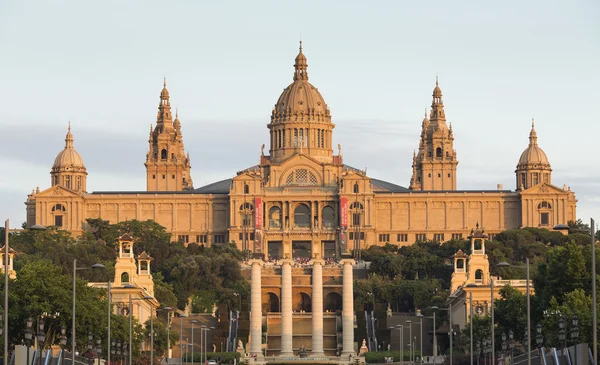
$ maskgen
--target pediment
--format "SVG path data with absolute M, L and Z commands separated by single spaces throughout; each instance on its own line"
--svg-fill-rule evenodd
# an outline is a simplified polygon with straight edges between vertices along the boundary
M 71 190 L 58 185 L 56 185 L 52 187 L 40 192 L 35 195 L 37 199 L 37 197 L 79 197 L 82 195 Z
M 544 194 L 566 194 L 570 193 L 560 188 L 548 183 L 542 183 L 535 186 L 529 188 L 523 191 L 521 191 L 521 195 L 530 195 L 537 194 L 535 195 Z
M 316 169 L 320 169 L 323 163 L 315 159 L 309 155 L 303 154 L 296 154 L 291 156 L 287 159 L 281 162 L 280 165 L 283 170 L 287 169 L 291 166 L 297 164 L 303 164 L 308 165 Z

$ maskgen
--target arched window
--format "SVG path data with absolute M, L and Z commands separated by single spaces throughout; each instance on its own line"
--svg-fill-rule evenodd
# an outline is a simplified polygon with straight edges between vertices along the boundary
M 53 206 L 51 210 L 53 212 L 66 212 L 66 208 L 61 204 L 57 204 Z
M 310 208 L 304 204 L 300 204 L 295 208 L 294 213 L 294 226 L 297 228 L 310 228 L 311 215 Z
M 325 228 L 333 228 L 335 225 L 335 212 L 333 208 L 329 206 L 325 206 L 322 211 L 322 227 Z
M 244 185 L 244 194 L 249 194 L 249 185 L 245 184 Z
M 168 155 L 167 152 L 167 150 L 166 149 L 162 149 L 161 152 L 161 158 L 162 160 L 166 160 Z
M 278 206 L 274 206 L 269 209 L 269 228 L 274 229 L 281 229 L 282 225 L 281 220 L 281 210 Z
M 318 185 L 318 181 L 316 175 L 312 172 L 305 169 L 301 168 L 291 172 L 286 178 L 284 185 Z
M 483 271 L 481 269 L 477 269 L 479 270 L 476 270 L 475 275 L 475 280 L 482 281 L 483 279 Z
M 240 206 L 239 210 L 242 217 L 242 225 L 245 226 L 251 226 L 252 219 L 253 213 L 252 213 L 254 209 L 253 205 L 249 203 L 245 203 L 241 205 Z
M 442 156 L 442 150 L 439 146 L 437 149 L 436 147 L 436 156 L 437 158 L 441 158 Z
M 129 283 L 129 274 L 127 272 L 123 272 L 121 275 L 121 282 L 124 283 Z
M 352 192 L 356 193 L 354 194 L 359 193 L 359 187 L 358 183 L 355 183 L 354 186 L 354 191 Z
M 551 204 L 549 202 L 545 201 L 542 202 L 538 204 L 538 209 L 551 209 Z

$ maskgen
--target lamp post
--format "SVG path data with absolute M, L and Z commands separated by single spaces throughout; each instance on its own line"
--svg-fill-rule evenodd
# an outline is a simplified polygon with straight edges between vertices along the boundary
M 167 312 L 167 365 L 168 365 L 170 357 L 170 314 L 173 310 L 173 308 L 169 307 L 166 307 L 162 308 L 156 309 L 156 312 L 163 311 Z
M 44 322 L 44 318 L 43 317 L 39 319 L 37 337 L 40 349 L 39 355 L 38 358 L 38 364 L 41 365 L 42 363 L 42 358 L 44 346 L 45 337 L 44 326 L 45 326 Z
M 409 328 L 409 362 L 413 363 L 414 354 L 413 350 L 412 341 L 412 321 L 410 320 L 408 320 L 404 322 L 407 323 L 407 324 Z
M 503 358 L 506 356 L 506 352 L 508 348 L 507 339 L 506 333 L 502 333 L 501 337 L 502 339 L 501 347 L 502 349 L 502 354 Z
M 558 321 L 559 330 L 558 334 L 559 340 L 559 342 L 561 346 L 561 353 L 564 360 L 565 354 L 565 349 L 566 345 L 565 344 L 566 338 L 566 334 L 564 317 L 562 316 L 561 316 Z
M 93 336 L 91 332 L 89 332 L 88 335 L 88 342 L 87 346 L 88 352 L 88 364 L 91 364 L 91 360 L 93 356 L 92 354 L 93 344 Z
M 181 315 L 180 316 L 180 335 L 179 339 L 180 349 L 180 358 L 182 358 L 183 350 L 183 320 L 186 316 L 187 315 L 183 314 Z M 187 351 L 187 346 L 186 348 L 186 353 Z M 187 339 L 186 337 L 186 341 L 187 343 Z
M 115 339 L 111 339 L 110 345 L 109 346 L 109 350 L 114 359 L 116 360 L 115 356 L 116 354 L 116 343 Z M 107 365 L 111 365 L 110 363 Z
M 27 326 L 25 332 L 25 341 L 27 353 L 27 365 L 30 365 L 29 356 L 30 358 L 30 351 L 31 341 L 33 336 L 32 323 L 33 322 L 32 318 L 28 318 L 27 321 Z
M 62 325 L 61 328 L 60 345 L 61 345 L 63 360 L 64 358 L 64 353 L 66 346 L 67 342 L 67 338 L 66 333 L 67 329 L 66 325 Z M 27 364 L 29 364 L 28 362 Z
M 402 337 L 403 327 L 402 325 L 398 325 L 395 327 L 389 327 L 390 330 L 399 330 L 399 353 L 400 363 L 402 363 L 403 359 L 403 353 L 402 355 L 403 350 Z
M 512 329 L 510 329 L 509 332 L 509 339 L 508 346 L 510 350 L 511 353 L 510 362 L 511 365 L 515 362 L 513 362 L 514 352 L 514 333 Z
M 120 365 L 121 361 L 121 350 L 122 342 L 119 338 L 116 342 L 116 351 L 117 361 Z
M 478 340 L 476 344 L 475 351 L 475 352 L 477 355 L 477 364 L 479 365 L 480 360 L 481 346 L 481 340 Z
M 575 315 L 572 318 L 572 322 L 571 337 L 573 341 L 575 354 L 574 357 L 575 361 L 575 365 L 577 365 L 578 364 L 577 359 L 577 354 L 578 352 L 577 345 L 579 334 L 578 317 L 579 316 Z
M 494 279 L 490 276 L 491 299 L 490 297 L 491 315 L 491 348 L 492 346 L 491 361 L 492 365 L 494 365 L 495 345 L 495 324 L 494 313 L 495 301 L 494 297 L 495 293 L 494 284 Z M 501 262 L 497 264 L 496 263 L 496 267 L 507 267 L 511 265 L 506 262 Z M 472 365 L 472 361 L 471 364 Z
M 194 319 L 190 321 L 192 325 L 191 337 L 192 347 L 192 359 L 191 361 L 192 365 L 194 365 L 194 324 L 199 323 L 197 320 Z
M 536 337 L 536 341 L 539 353 L 540 358 L 543 358 L 544 354 L 543 349 L 543 341 L 544 339 L 542 333 L 542 325 L 538 323 L 536 327 L 536 333 L 537 333 Z
M 98 360 L 98 364 L 100 364 L 100 362 L 102 354 L 102 347 L 101 340 L 99 337 L 96 341 L 96 356 Z

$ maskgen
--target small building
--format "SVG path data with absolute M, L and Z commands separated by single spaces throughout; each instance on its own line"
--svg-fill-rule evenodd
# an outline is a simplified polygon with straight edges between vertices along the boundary
M 13 249 L 9 247 L 9 251 L 8 274 L 10 279 L 15 279 L 16 277 L 16 272 L 13 265 L 14 259 L 14 255 L 18 252 Z M 0 250 L 1 250 L 0 255 L 0 271 L 4 276 L 5 264 L 5 247 L 3 246 Z
M 451 308 L 453 325 L 462 328 L 469 322 L 471 306 L 468 299 L 472 298 L 473 315 L 483 316 L 490 313 L 492 298 L 500 299 L 500 289 L 507 285 L 509 285 L 525 294 L 527 289 L 527 280 L 504 280 L 500 277 L 491 276 L 489 260 L 485 250 L 485 242 L 488 237 L 478 223 L 467 238 L 471 240 L 471 254 L 467 255 L 461 249 L 452 256 L 454 263 L 454 271 L 451 278 L 451 294 L 449 298 L 449 304 Z M 533 286 L 530 284 L 530 292 L 533 293 Z
M 122 236 L 118 239 L 119 250 L 117 259 L 115 265 L 115 277 L 113 282 L 111 282 L 111 302 L 114 306 L 113 313 L 124 315 L 128 315 L 131 310 L 133 317 L 137 319 L 139 323 L 145 323 L 150 317 L 155 315 L 155 310 L 159 307 L 159 303 L 154 296 L 154 286 L 150 268 L 151 257 L 145 252 L 135 257 L 133 248 L 135 241 L 132 237 L 126 234 Z M 90 286 L 97 287 L 106 288 L 108 283 L 89 283 Z

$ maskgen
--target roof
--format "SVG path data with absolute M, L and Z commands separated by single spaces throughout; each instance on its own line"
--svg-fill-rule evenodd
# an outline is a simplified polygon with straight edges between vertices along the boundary
M 411 192 L 410 190 L 404 187 L 385 181 L 372 178 L 371 177 L 371 182 L 373 186 L 373 189 L 375 193 L 389 193 L 387 192 L 398 193 Z
M 232 183 L 232 179 L 227 179 L 215 182 L 193 190 L 193 193 L 198 194 L 229 194 Z

